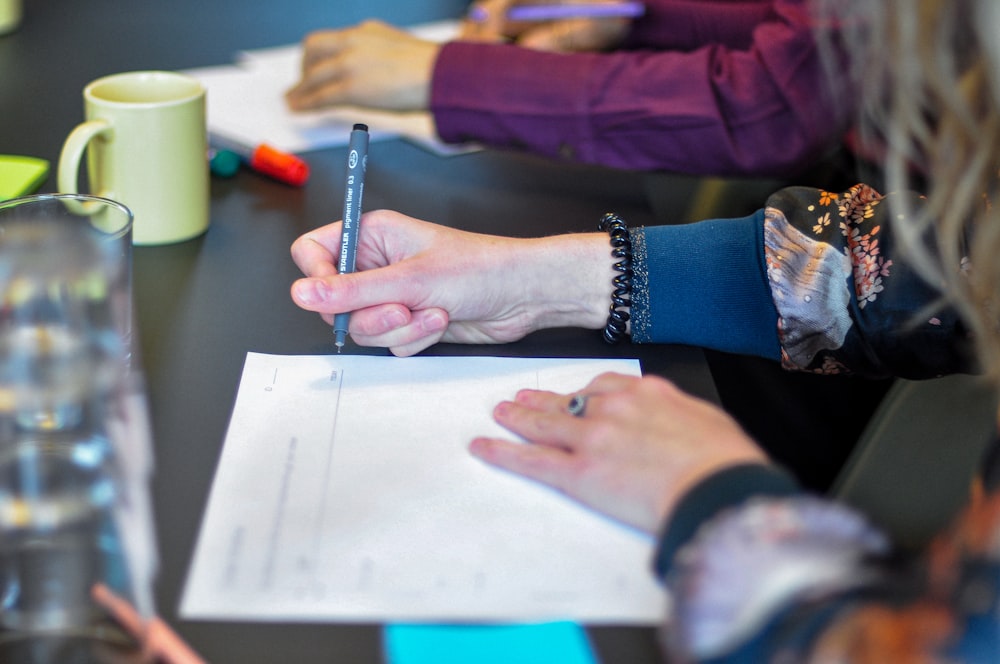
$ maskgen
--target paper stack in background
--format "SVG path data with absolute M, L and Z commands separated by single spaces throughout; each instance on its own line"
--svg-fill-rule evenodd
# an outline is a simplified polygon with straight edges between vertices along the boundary
M 321 111 L 294 113 L 287 106 L 283 95 L 299 81 L 302 51 L 300 43 L 286 46 L 240 52 L 233 65 L 189 69 L 185 72 L 200 80 L 207 89 L 207 121 L 209 133 L 245 145 L 268 144 L 285 152 L 298 153 L 346 145 L 352 125 L 360 121 L 369 125 L 372 141 L 401 137 L 441 155 L 455 154 L 477 149 L 472 146 L 456 146 L 444 144 L 436 138 L 429 112 L 401 113 L 368 108 L 343 106 Z M 413 27 L 410 32 L 422 38 L 439 42 L 447 41 L 457 33 L 458 21 L 442 21 Z

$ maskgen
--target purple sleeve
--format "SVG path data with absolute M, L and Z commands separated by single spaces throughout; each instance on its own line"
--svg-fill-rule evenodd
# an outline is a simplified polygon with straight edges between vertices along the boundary
M 751 46 L 754 27 L 771 18 L 775 0 L 645 0 L 646 13 L 634 22 L 623 47 L 630 49 L 642 48 L 665 49 L 688 51 L 709 43 L 723 44 L 731 48 L 746 49 Z
M 823 72 L 805 3 L 800 0 L 775 0 L 766 20 L 756 24 L 747 48 L 732 48 L 718 41 L 693 50 L 625 51 L 565 55 L 534 51 L 509 45 L 452 42 L 443 47 L 436 63 L 431 92 L 431 107 L 441 139 L 450 142 L 477 141 L 490 146 L 523 150 L 554 158 L 631 169 L 658 169 L 697 174 L 785 174 L 820 156 L 839 141 L 845 126 L 846 110 L 827 99 Z

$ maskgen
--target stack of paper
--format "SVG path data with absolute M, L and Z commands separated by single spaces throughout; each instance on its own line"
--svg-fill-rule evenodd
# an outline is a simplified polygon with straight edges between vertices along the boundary
M 299 153 L 347 144 L 351 128 L 357 122 L 368 123 L 372 142 L 398 136 L 412 141 L 443 156 L 478 149 L 474 146 L 449 146 L 437 139 L 429 112 L 400 113 L 368 108 L 342 106 L 321 111 L 294 113 L 287 107 L 283 95 L 299 81 L 302 53 L 300 44 L 287 46 L 240 52 L 232 65 L 191 69 L 185 72 L 200 80 L 207 89 L 207 124 L 210 133 L 241 144 L 253 146 L 266 143 L 285 152 Z M 416 36 L 435 41 L 445 41 L 456 34 L 458 23 L 453 20 L 422 25 L 410 29 Z

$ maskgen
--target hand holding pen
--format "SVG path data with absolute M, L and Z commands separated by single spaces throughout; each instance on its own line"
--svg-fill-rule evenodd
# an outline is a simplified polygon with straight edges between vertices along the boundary
M 523 0 L 480 0 L 471 7 L 462 29 L 463 39 L 482 41 L 512 41 L 524 47 L 557 52 L 601 51 L 616 47 L 624 38 L 632 21 L 646 13 L 642 2 L 623 0 L 550 0 L 543 2 L 527 2 Z
M 328 324 L 338 312 L 351 311 L 350 336 L 358 346 L 385 347 L 398 356 L 410 356 L 440 341 L 480 344 L 513 342 L 539 329 L 571 327 L 600 330 L 607 324 L 611 269 L 607 232 L 573 233 L 542 238 L 515 238 L 474 233 L 415 219 L 394 211 L 381 209 L 364 212 L 357 247 L 357 272 L 339 275 L 336 268 L 342 246 L 343 224 L 339 221 L 307 231 L 291 245 L 292 258 L 304 276 L 293 283 L 289 294 L 300 308 L 319 313 Z

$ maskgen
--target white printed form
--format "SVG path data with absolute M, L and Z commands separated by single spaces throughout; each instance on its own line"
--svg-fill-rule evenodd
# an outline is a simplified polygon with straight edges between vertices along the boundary
M 511 621 L 566 619 L 595 623 L 657 624 L 665 614 L 665 595 L 651 574 L 652 541 L 647 537 L 619 525 L 540 485 L 486 465 L 468 454 L 468 442 L 477 435 L 513 437 L 492 420 L 492 408 L 524 387 L 572 393 L 606 370 L 639 375 L 638 361 L 469 357 L 278 356 L 249 353 L 180 607 L 183 618 L 216 620 L 377 622 L 411 620 L 460 621 Z

